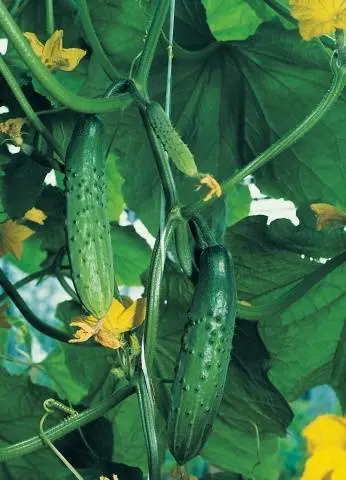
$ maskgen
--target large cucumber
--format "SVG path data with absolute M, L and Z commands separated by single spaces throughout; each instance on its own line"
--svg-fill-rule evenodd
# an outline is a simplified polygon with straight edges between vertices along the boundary
M 188 314 L 189 320 L 182 341 L 182 345 L 175 380 L 173 386 L 171 407 L 168 422 L 169 447 L 178 464 L 182 465 L 199 454 L 209 435 L 223 395 L 232 346 L 236 312 L 236 289 L 233 262 L 231 256 L 225 248 L 219 245 L 204 248 L 200 257 L 200 271 L 190 310 Z
M 66 155 L 66 171 L 65 182 L 67 201 L 67 221 L 66 226 L 68 247 L 73 281 L 78 295 L 83 305 L 92 315 L 98 319 L 102 318 L 109 309 L 113 298 L 115 284 L 113 266 L 113 258 L 105 186 L 105 138 L 103 122 L 96 115 L 84 115 L 77 120 Z

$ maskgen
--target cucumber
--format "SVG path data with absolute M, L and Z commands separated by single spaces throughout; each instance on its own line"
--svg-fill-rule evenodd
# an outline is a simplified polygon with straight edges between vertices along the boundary
M 156 102 L 150 102 L 146 107 L 147 116 L 152 127 L 157 137 L 165 150 L 177 168 L 187 176 L 198 177 L 199 173 L 193 156 L 190 150 L 176 131 L 170 121 L 160 104 Z
M 84 307 L 97 319 L 101 319 L 109 310 L 113 297 L 115 286 L 113 266 L 113 258 L 105 186 L 105 133 L 102 121 L 96 115 L 84 115 L 77 120 L 66 155 L 66 168 L 65 185 L 67 200 L 67 218 L 66 222 L 67 242 L 73 281 L 78 295 Z
M 168 435 L 170 451 L 180 466 L 199 454 L 209 435 L 223 395 L 232 346 L 236 313 L 236 289 L 233 262 L 231 257 L 227 250 L 221 245 L 206 247 L 202 252 L 200 258 L 200 271 L 190 310 L 188 314 L 189 321 L 185 329 L 172 392 L 171 407 L 168 420 Z

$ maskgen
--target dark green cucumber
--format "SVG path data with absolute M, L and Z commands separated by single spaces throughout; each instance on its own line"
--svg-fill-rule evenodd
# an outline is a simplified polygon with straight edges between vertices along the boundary
M 103 122 L 96 115 L 84 115 L 77 120 L 66 155 L 66 171 L 65 182 L 67 201 L 67 240 L 73 281 L 78 295 L 85 308 L 95 317 L 99 319 L 103 317 L 109 309 L 113 298 L 115 284 L 113 266 L 113 258 L 105 186 L 105 138 Z
M 236 289 L 233 264 L 231 256 L 225 248 L 219 245 L 204 248 L 200 257 L 200 271 L 190 310 L 188 314 L 189 322 L 184 333 L 177 370 L 172 392 L 172 399 L 168 422 L 169 449 L 179 465 L 182 465 L 199 454 L 209 435 L 223 395 L 232 346 L 236 312 Z

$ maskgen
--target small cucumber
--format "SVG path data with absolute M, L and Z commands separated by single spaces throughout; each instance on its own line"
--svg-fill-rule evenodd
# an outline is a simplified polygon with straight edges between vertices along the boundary
M 150 123 L 157 137 L 160 141 L 165 151 L 179 170 L 188 176 L 194 177 L 198 177 L 199 173 L 193 156 L 190 150 L 176 131 L 170 121 L 160 104 L 156 102 L 149 102 L 146 108 L 146 112 Z
M 172 399 L 168 422 L 169 449 L 179 465 L 182 465 L 199 454 L 209 435 L 223 395 L 232 346 L 236 313 L 236 288 L 233 263 L 230 254 L 221 244 L 204 248 L 200 257 L 200 271 L 190 310 L 188 314 L 189 322 L 184 333 L 172 394 Z
M 66 169 L 65 184 L 67 200 L 67 221 L 66 225 L 67 241 L 73 280 L 76 291 L 83 305 L 92 315 L 98 319 L 102 318 L 109 309 L 113 298 L 115 283 L 113 267 L 113 258 L 105 186 L 105 138 L 103 122 L 96 115 L 84 115 L 77 120 L 66 155 Z

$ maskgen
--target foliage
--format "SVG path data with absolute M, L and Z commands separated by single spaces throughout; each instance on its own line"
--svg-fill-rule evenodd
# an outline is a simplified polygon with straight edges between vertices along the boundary
M 167 444 L 166 423 L 170 406 L 172 380 L 196 280 L 198 250 L 192 226 L 184 250 L 195 254 L 191 276 L 184 268 L 174 234 L 166 247 L 164 241 L 153 251 L 134 225 L 124 226 L 120 220 L 122 210 L 132 211 L 152 235 L 162 234 L 167 218 L 164 207 L 170 207 L 165 180 L 144 120 L 147 99 L 165 104 L 169 21 L 163 17 L 159 28 L 149 28 L 159 9 L 169 1 L 140 0 L 67 0 L 54 2 L 54 16 L 50 16 L 34 1 L 5 2 L 20 30 L 26 34 L 49 69 L 47 84 L 34 64 L 16 44 L 0 15 L 0 36 L 10 38 L 6 55 L 0 57 L 1 101 L 10 111 L 0 116 L 0 239 L 1 255 L 31 276 L 27 280 L 55 276 L 72 298 L 55 306 L 65 344 L 55 341 L 39 362 L 31 358 L 38 338 L 9 311 L 0 326 L 1 378 L 0 448 L 38 434 L 44 399 L 54 397 L 82 412 L 111 397 L 133 374 L 133 365 L 138 365 L 140 341 L 157 336 L 157 345 L 145 345 L 154 404 L 159 460 L 164 460 Z M 225 194 L 217 201 L 197 179 L 186 176 L 169 162 L 176 190 L 179 223 L 190 207 L 198 207 L 218 242 L 224 243 L 232 254 L 236 272 L 238 301 L 248 308 L 276 303 L 326 260 L 345 251 L 346 237 L 343 227 L 345 214 L 346 140 L 344 129 L 345 94 L 335 95 L 333 106 L 309 133 L 274 156 L 273 160 L 251 171 L 262 193 L 294 202 L 300 222 L 297 227 L 283 218 L 269 224 L 266 216 L 249 216 L 251 197 L 247 185 L 232 180 L 264 151 L 303 121 L 329 89 L 336 67 L 325 37 L 306 42 L 299 37 L 310 38 L 345 27 L 342 22 L 316 32 L 314 11 L 308 25 L 291 23 L 270 2 L 241 0 L 176 0 L 171 100 L 171 123 L 194 156 L 198 171 L 216 178 Z M 290 404 L 308 389 L 324 383 L 333 386 L 344 410 L 346 406 L 345 265 L 340 265 L 283 310 L 264 314 L 253 321 L 238 317 L 225 390 L 211 436 L 200 454 L 227 478 L 278 479 L 280 469 L 278 446 L 294 416 Z M 118 297 L 119 313 L 105 326 L 89 318 L 71 282 L 71 272 L 66 239 L 66 193 L 64 183 L 64 158 L 78 116 L 83 113 L 98 113 L 105 125 L 105 183 L 108 194 L 107 212 L 110 220 L 115 279 L 121 290 L 144 286 L 148 312 L 143 326 L 127 313 L 132 311 L 124 298 Z M 94 422 L 55 443 L 85 479 L 118 474 L 120 479 L 148 472 L 147 432 L 142 433 L 142 424 L 149 420 L 138 394 L 112 406 Z M 71 474 L 48 448 L 20 457 L 6 459 L 0 465 L 1 479 L 71 478 Z M 38 320 L 23 300 L 22 305 L 0 272 L 0 282 L 29 323 Z M 102 99 L 115 80 L 131 78 L 137 91 L 122 90 Z M 67 343 L 73 334 L 70 324 L 84 326 L 86 345 Z M 146 83 L 142 59 L 151 40 L 158 42 L 147 62 L 151 69 Z M 328 205 L 328 219 L 317 218 L 309 205 Z M 8 128 L 13 118 L 27 118 L 15 136 Z M 104 347 L 91 342 L 107 330 L 118 340 L 100 342 Z M 156 307 L 159 327 L 148 334 L 147 325 Z M 40 222 L 25 214 L 35 207 L 47 217 Z M 47 185 L 46 175 L 54 168 L 56 185 Z M 6 146 L 20 143 L 21 150 L 13 155 Z M 161 280 L 160 255 L 168 253 Z M 56 325 L 42 324 L 48 335 Z M 300 23 L 301 12 L 297 6 L 293 13 Z M 345 55 L 339 41 L 339 60 Z M 1 303 L 1 319 L 6 315 Z M 33 288 L 41 290 L 40 280 Z M 130 331 L 137 326 L 136 337 Z

